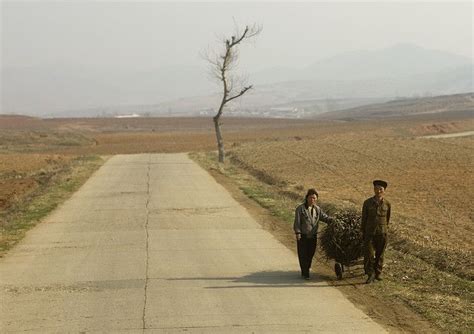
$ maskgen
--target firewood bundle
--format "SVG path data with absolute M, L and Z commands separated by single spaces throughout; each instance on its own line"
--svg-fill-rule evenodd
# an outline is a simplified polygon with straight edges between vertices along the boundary
M 355 210 L 348 210 L 334 214 L 335 220 L 327 226 L 321 234 L 320 243 L 322 249 L 328 259 L 333 259 L 341 264 L 350 266 L 362 256 L 362 244 L 361 221 L 361 215 Z

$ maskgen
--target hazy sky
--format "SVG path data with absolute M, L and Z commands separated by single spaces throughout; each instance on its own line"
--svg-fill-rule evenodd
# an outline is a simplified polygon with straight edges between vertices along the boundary
M 234 20 L 241 25 L 255 22 L 263 26 L 263 32 L 254 42 L 242 49 L 241 60 L 251 71 L 274 66 L 302 67 L 323 58 L 354 50 L 383 48 L 399 43 L 412 43 L 426 48 L 447 51 L 473 59 L 473 2 L 415 2 L 411 1 L 343 2 L 339 1 L 325 2 L 234 2 L 226 1 L 222 2 L 96 1 L 1 1 L 1 67 L 49 65 L 78 65 L 132 70 L 165 67 L 172 65 L 202 65 L 203 61 L 199 54 L 208 47 L 215 48 L 221 36 L 228 35 L 234 31 Z

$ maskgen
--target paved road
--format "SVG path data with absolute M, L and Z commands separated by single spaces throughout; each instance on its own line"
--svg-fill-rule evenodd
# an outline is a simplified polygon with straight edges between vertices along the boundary
M 119 333 L 284 333 L 303 332 L 332 333 L 384 333 L 383 329 L 351 304 L 338 290 L 317 279 L 307 282 L 300 279 L 295 254 L 283 246 L 270 234 L 261 228 L 235 200 L 203 170 L 182 154 L 114 156 L 68 201 L 28 234 L 24 240 L 0 261 L 0 332 L 69 333 L 102 332 Z
M 446 134 L 432 135 L 422 136 L 419 138 L 451 138 L 468 136 L 472 136 L 474 135 L 474 131 L 464 131 L 466 132 L 450 133 Z

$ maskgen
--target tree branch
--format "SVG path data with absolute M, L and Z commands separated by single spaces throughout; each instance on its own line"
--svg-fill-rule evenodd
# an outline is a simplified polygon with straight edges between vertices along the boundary
M 248 90 L 252 89 L 253 86 L 251 84 L 250 86 L 244 87 L 241 91 L 241 92 L 236 95 L 226 99 L 225 102 L 226 103 L 232 100 L 241 96 L 247 92 Z

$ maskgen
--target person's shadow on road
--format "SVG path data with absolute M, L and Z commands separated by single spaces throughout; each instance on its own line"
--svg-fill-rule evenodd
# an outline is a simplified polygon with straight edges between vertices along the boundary
M 298 271 L 261 271 L 238 277 L 196 277 L 170 278 L 167 280 L 186 281 L 196 280 L 203 281 L 216 282 L 218 281 L 225 284 L 217 284 L 213 286 L 208 286 L 205 288 L 214 289 L 245 288 L 267 287 L 270 288 L 293 288 L 298 287 L 303 288 L 314 287 L 318 287 L 322 288 L 332 286 L 328 281 L 333 281 L 335 277 L 330 277 L 319 274 L 313 274 L 309 280 L 304 280 Z M 231 283 L 231 285 L 223 283 L 225 282 Z M 336 284 L 340 286 L 345 284 Z M 346 284 L 350 286 L 354 284 Z

